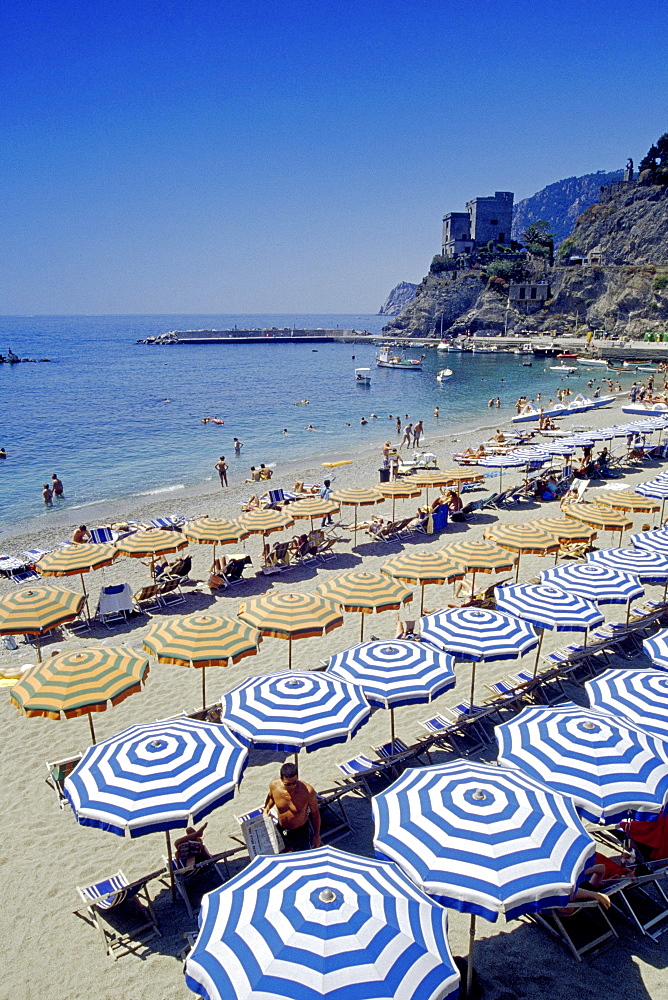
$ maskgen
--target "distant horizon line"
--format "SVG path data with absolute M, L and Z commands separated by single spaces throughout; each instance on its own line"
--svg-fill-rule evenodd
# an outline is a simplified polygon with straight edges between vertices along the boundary
M 183 313 L 179 312 L 157 313 L 148 312 L 108 313 L 32 313 L 0 314 L 0 319 L 26 318 L 90 318 L 113 317 L 123 318 L 127 317 L 212 316 L 261 316 L 292 317 L 321 315 L 336 316 L 366 316 L 370 317 L 384 315 L 377 312 L 368 312 L 360 310 L 355 310 L 343 312 L 331 312 L 324 310 L 313 310 L 306 312 L 291 311 L 286 313 L 276 312 L 191 312 Z

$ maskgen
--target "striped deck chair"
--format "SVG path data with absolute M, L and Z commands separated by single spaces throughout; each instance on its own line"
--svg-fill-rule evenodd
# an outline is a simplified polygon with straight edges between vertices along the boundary
M 58 797 L 60 808 L 64 808 L 67 803 L 64 793 L 64 782 L 81 760 L 83 755 L 80 752 L 71 757 L 51 762 L 47 761 L 46 765 L 48 776 L 45 780 L 55 790 Z
M 90 530 L 90 539 L 92 543 L 111 543 L 113 540 L 113 533 L 111 527 L 98 527 Z
M 89 886 L 76 888 L 87 912 L 87 921 L 97 929 L 106 955 L 112 954 L 115 960 L 118 956 L 114 949 L 135 950 L 134 942 L 139 941 L 141 936 L 142 942 L 161 934 L 147 888 L 149 882 L 163 874 L 165 869 L 161 869 L 130 883 L 121 870 L 109 877 Z M 131 928 L 126 931 L 121 932 L 109 918 L 111 911 L 130 903 L 139 918 Z M 77 915 L 82 916 L 83 907 L 74 911 Z M 146 902 L 138 900 L 141 894 Z

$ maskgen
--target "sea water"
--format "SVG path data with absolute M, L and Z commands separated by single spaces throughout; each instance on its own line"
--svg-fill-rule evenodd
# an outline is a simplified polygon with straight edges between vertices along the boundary
M 263 327 L 350 328 L 380 333 L 386 317 L 355 315 L 194 316 L 0 317 L 0 354 L 11 349 L 21 357 L 50 358 L 50 363 L 0 365 L 0 442 L 10 457 L 0 463 L 0 525 L 45 513 L 40 490 L 55 471 L 65 484 L 65 500 L 57 505 L 78 509 L 102 500 L 165 493 L 166 508 L 178 507 L 178 491 L 186 485 L 212 478 L 218 457 L 225 454 L 233 481 L 247 474 L 251 465 L 282 463 L 349 454 L 384 440 L 397 441 L 395 419 L 424 421 L 428 440 L 435 406 L 440 407 L 439 434 L 510 417 L 519 394 L 555 396 L 561 378 L 548 370 L 550 360 L 534 359 L 532 367 L 522 367 L 522 356 L 504 353 L 466 354 L 411 348 L 408 355 L 426 354 L 422 371 L 381 370 L 375 366 L 376 347 L 370 344 L 302 344 L 278 341 L 238 344 L 139 346 L 134 341 L 171 330 Z M 371 367 L 371 384 L 355 383 L 355 367 Z M 453 377 L 438 383 L 435 372 L 444 367 L 453 368 Z M 501 411 L 487 409 L 488 398 L 501 396 Z M 572 383 L 574 391 L 582 391 L 590 372 Z M 203 417 L 219 417 L 225 424 L 200 423 Z M 234 454 L 233 437 L 244 442 L 240 455 Z M 309 405 L 294 405 L 305 398 Z

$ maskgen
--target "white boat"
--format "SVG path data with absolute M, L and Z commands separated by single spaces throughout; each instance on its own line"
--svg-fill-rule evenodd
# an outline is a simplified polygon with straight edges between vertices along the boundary
M 525 404 L 516 416 L 512 418 L 512 423 L 526 422 L 540 419 L 541 414 L 539 410 L 529 404 Z
M 365 384 L 369 384 L 371 380 L 370 376 L 371 368 L 355 368 L 355 381 L 361 383 Z
M 439 342 L 436 349 L 439 350 L 443 350 L 447 351 L 451 348 L 450 347 L 449 343 L 446 341 L 443 341 Z
M 424 358 L 424 354 L 418 359 L 414 359 L 406 358 L 403 353 L 395 353 L 396 349 L 392 347 L 382 346 L 376 358 L 376 363 L 378 367 L 399 369 L 406 370 L 421 370 Z
M 550 366 L 549 370 L 553 372 L 563 373 L 570 374 L 577 371 L 577 367 L 562 365 L 558 366 Z
M 652 366 L 639 365 L 635 368 L 637 372 L 653 373 L 658 373 L 658 368 Z
M 632 414 L 647 416 L 651 416 L 664 415 L 668 414 L 668 404 L 662 402 L 658 402 L 650 405 L 642 403 L 631 404 L 622 408 L 622 412 Z
M 596 367 L 601 367 L 608 368 L 608 363 L 605 359 L 592 358 L 588 358 L 580 356 L 578 359 L 578 363 L 585 366 Z
M 440 370 L 437 374 L 436 377 L 438 381 L 443 381 L 452 376 L 453 372 L 451 369 L 448 368 Z

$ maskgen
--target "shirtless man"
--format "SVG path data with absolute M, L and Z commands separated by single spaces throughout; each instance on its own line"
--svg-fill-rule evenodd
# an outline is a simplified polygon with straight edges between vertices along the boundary
M 221 487 L 225 487 L 228 486 L 228 482 L 227 473 L 228 465 L 225 460 L 225 456 L 221 455 L 219 460 L 214 467 L 219 475 Z
M 288 853 L 320 846 L 320 814 L 315 791 L 311 785 L 299 779 L 296 764 L 286 763 L 280 768 L 280 777 L 272 780 L 263 812 L 268 813 L 275 806 L 278 812 L 279 830 Z M 309 810 L 313 829 L 313 839 L 311 844 L 309 833 Z

